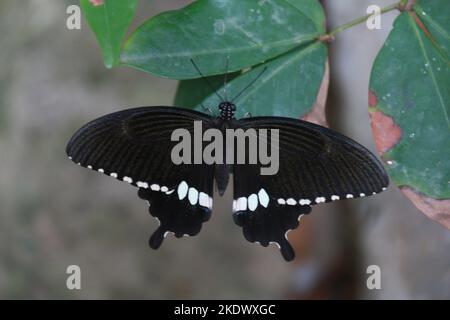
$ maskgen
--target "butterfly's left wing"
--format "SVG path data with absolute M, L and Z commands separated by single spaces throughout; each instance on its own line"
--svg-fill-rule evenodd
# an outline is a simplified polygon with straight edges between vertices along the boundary
M 85 125 L 74 134 L 67 146 L 66 152 L 71 160 L 80 165 L 129 183 L 139 188 L 138 196 L 148 201 L 150 213 L 159 220 L 160 225 L 150 239 L 150 246 L 155 249 L 159 247 L 168 233 L 172 232 L 177 237 L 196 235 L 200 231 L 202 224 L 210 218 L 212 206 L 214 167 L 203 164 L 174 164 L 171 158 L 172 148 L 179 142 L 170 140 L 175 129 L 185 129 L 192 135 L 195 121 L 201 121 L 203 131 L 212 125 L 213 118 L 203 113 L 174 107 L 140 107 L 116 112 L 99 118 Z
M 274 175 L 261 175 L 261 165 L 235 164 L 233 168 L 234 190 L 233 215 L 236 223 L 243 228 L 244 237 L 248 240 L 266 246 L 272 242 L 278 245 L 284 258 L 291 261 L 294 257 L 294 252 L 287 239 L 287 232 L 297 227 L 301 216 L 310 212 L 312 205 L 339 200 L 373 195 L 385 189 L 388 184 L 387 174 L 378 159 L 365 148 L 356 142 L 330 129 L 307 122 L 290 118 L 272 117 L 256 117 L 238 120 L 235 126 L 245 130 L 254 129 L 258 139 L 266 138 L 269 152 L 274 150 L 273 161 L 279 153 L 279 171 Z

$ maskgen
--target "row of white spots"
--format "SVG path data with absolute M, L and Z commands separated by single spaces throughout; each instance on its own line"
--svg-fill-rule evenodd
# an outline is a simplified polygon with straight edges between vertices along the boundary
M 153 191 L 159 191 L 165 193 L 169 195 L 175 191 L 176 190 L 169 190 L 169 188 L 165 186 L 161 186 L 157 184 L 153 184 L 149 186 L 150 185 L 146 182 L 138 181 L 135 183 L 137 187 L 141 188 L 146 189 L 150 188 Z M 134 183 L 132 178 L 128 176 L 124 176 L 122 179 L 123 181 L 128 183 L 130 184 Z M 108 175 L 110 176 L 117 179 L 119 177 L 118 173 L 114 172 L 112 172 Z M 105 170 L 102 168 L 96 169 L 100 174 L 101 173 L 105 174 Z M 91 170 L 94 170 L 92 165 L 88 165 L 87 168 Z M 69 156 L 69 159 L 72 160 L 72 157 Z M 81 163 L 77 163 L 77 164 L 81 166 Z
M 255 211 L 259 204 L 266 208 L 268 207 L 269 200 L 269 196 L 263 187 L 257 194 L 252 194 L 248 197 L 241 197 L 233 201 L 233 212 L 250 210 L 251 211 Z M 198 203 L 202 206 L 212 209 L 213 199 L 205 193 L 201 192 L 192 187 L 190 188 L 184 180 L 178 186 L 177 192 L 180 200 L 183 200 L 188 194 L 188 200 L 192 205 L 196 205 Z M 160 186 L 157 184 L 152 184 L 149 188 L 153 191 L 158 191 L 166 193 L 168 195 L 172 194 L 175 190 L 170 190 L 165 186 Z M 276 202 L 281 205 L 297 205 L 297 201 L 292 198 L 285 199 L 279 198 Z M 148 183 L 137 180 L 136 185 L 140 188 L 148 189 L 149 187 Z M 308 199 L 299 199 L 298 204 L 302 206 L 309 205 L 313 202 Z M 314 201 L 316 204 L 325 203 L 327 198 L 323 197 L 316 197 Z M 133 183 L 133 179 L 125 175 L 122 180 L 131 184 Z M 331 201 L 336 201 L 341 199 L 341 197 L 337 195 L 333 195 L 330 197 Z M 354 194 L 347 194 L 344 198 L 349 199 L 354 198 Z M 108 174 L 114 178 L 118 178 L 118 174 L 114 172 Z M 104 169 L 101 168 L 96 170 L 101 173 L 105 173 Z M 366 193 L 360 193 L 358 197 L 365 197 Z M 87 168 L 93 170 L 92 166 L 88 164 Z M 387 187 L 383 187 L 382 190 L 385 191 Z M 377 192 L 373 192 L 373 196 L 377 194 Z M 68 158 L 72 161 L 72 156 Z M 81 162 L 76 164 L 81 166 Z
M 212 197 L 207 194 L 203 192 L 199 192 L 196 188 L 192 187 L 189 187 L 187 183 L 183 181 L 178 185 L 177 192 L 179 200 L 183 200 L 187 196 L 189 201 L 191 205 L 196 205 L 198 202 L 200 206 L 206 207 L 210 209 L 212 209 L 213 204 L 213 200 Z
M 237 199 L 233 200 L 233 212 L 242 211 L 246 211 L 247 209 L 251 211 L 255 211 L 259 205 L 264 206 L 262 207 L 267 208 L 270 200 L 269 196 L 265 190 L 264 188 L 261 188 L 257 194 L 254 193 L 247 197 L 241 197 Z
M 313 201 L 309 199 L 301 199 L 297 202 L 296 200 L 292 198 L 286 199 L 281 198 L 277 199 L 277 203 L 281 205 L 289 205 L 293 206 L 298 204 L 302 206 L 307 205 L 311 205 L 313 202 L 317 204 L 324 203 L 326 202 L 326 197 L 320 196 L 321 197 L 316 197 Z M 337 195 L 333 195 L 330 197 L 331 201 L 336 201 L 341 199 L 341 197 Z M 344 196 L 347 199 L 351 199 L 355 197 L 353 194 L 348 194 Z M 359 197 L 365 197 L 366 195 L 365 193 L 361 193 L 360 192 Z M 387 188 L 383 187 L 383 191 L 387 190 L 385 189 Z M 373 192 L 373 195 L 377 194 L 377 192 Z
M 180 201 L 188 194 L 188 198 L 191 204 L 194 205 L 198 203 L 202 206 L 212 209 L 213 199 L 203 192 L 199 192 L 194 188 L 189 188 L 186 182 L 184 180 L 178 187 L 177 191 Z M 153 191 L 159 191 L 169 195 L 173 193 L 175 189 L 171 190 L 166 186 L 161 186 L 157 184 L 153 184 L 149 186 L 148 182 L 137 181 L 136 184 L 137 187 L 147 189 L 149 188 Z M 125 176 L 121 179 L 128 183 L 132 184 L 133 180 L 131 177 Z M 175 234 L 169 230 L 164 233 L 164 239 L 170 234 Z M 114 178 L 118 178 L 118 174 L 114 172 L 108 174 Z M 104 169 L 101 168 L 96 170 L 101 173 L 105 173 Z M 88 164 L 87 169 L 93 170 L 92 166 Z M 155 217 L 159 225 L 161 225 L 160 220 L 156 217 Z M 189 234 L 184 234 L 183 237 L 189 237 Z M 151 203 L 147 201 L 149 208 Z M 69 156 L 69 159 L 72 160 L 72 157 Z M 81 166 L 81 163 L 77 163 L 77 164 Z
M 257 194 L 252 194 L 247 197 L 241 197 L 233 201 L 233 212 L 242 211 L 246 211 L 247 209 L 251 211 L 255 211 L 259 204 L 266 208 L 268 207 L 269 197 L 266 191 L 262 188 Z M 281 205 L 288 205 L 293 206 L 298 204 L 302 206 L 311 205 L 313 202 L 317 204 L 324 203 L 326 202 L 326 197 L 322 196 L 316 197 L 313 201 L 309 199 L 301 199 L 297 202 L 294 198 L 290 198 L 286 199 L 281 198 L 277 199 L 277 203 Z M 341 199 L 341 197 L 337 195 L 333 195 L 330 197 L 331 201 L 336 201 Z M 354 194 L 347 194 L 344 198 L 349 199 L 354 198 Z M 360 193 L 358 197 L 364 197 L 367 195 L 364 193 Z M 373 191 L 373 195 L 377 194 Z M 384 187 L 383 191 L 387 189 Z

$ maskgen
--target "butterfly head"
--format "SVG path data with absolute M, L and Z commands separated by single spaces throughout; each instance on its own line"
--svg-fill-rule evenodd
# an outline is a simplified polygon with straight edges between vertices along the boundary
M 224 120 L 230 120 L 234 118 L 234 114 L 236 110 L 236 105 L 230 102 L 224 101 L 225 102 L 221 102 L 219 106 L 220 112 L 220 118 Z

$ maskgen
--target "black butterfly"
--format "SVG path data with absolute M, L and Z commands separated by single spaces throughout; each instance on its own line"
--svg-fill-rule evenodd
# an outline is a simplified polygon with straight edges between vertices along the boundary
M 287 238 L 287 232 L 298 227 L 300 216 L 310 213 L 312 205 L 344 199 L 369 196 L 384 191 L 388 184 L 388 178 L 383 167 L 374 155 L 358 143 L 330 129 L 297 119 L 278 117 L 250 117 L 237 120 L 234 116 L 236 108 L 233 103 L 225 101 L 219 105 L 220 113 L 218 117 L 187 109 L 174 107 L 142 107 L 116 112 L 99 118 L 85 125 L 74 134 L 67 146 L 67 153 L 70 159 L 80 165 L 129 183 L 139 188 L 138 196 L 148 201 L 150 213 L 161 223 L 148 242 L 153 249 L 159 248 L 167 234 L 172 233 L 178 238 L 198 234 L 203 223 L 209 220 L 213 205 L 213 185 L 215 180 L 219 194 L 223 195 L 229 183 L 229 174 L 233 173 L 234 198 L 233 205 L 233 217 L 236 224 L 243 228 L 244 237 L 249 241 L 259 243 L 265 247 L 274 242 L 280 249 L 282 256 L 288 261 L 294 259 L 294 252 Z M 191 133 L 194 129 L 194 121 L 202 121 L 203 129 L 216 128 L 223 131 L 227 128 L 279 129 L 279 172 L 270 176 L 260 175 L 260 164 L 188 164 L 174 165 L 171 159 L 171 150 L 178 142 L 170 140 L 174 129 L 185 128 Z

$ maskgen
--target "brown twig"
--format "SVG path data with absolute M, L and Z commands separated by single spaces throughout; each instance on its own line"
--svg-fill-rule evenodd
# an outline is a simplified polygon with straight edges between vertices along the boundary
M 324 34 L 326 35 L 321 35 L 318 40 L 322 42 L 325 42 L 329 43 L 334 41 L 335 39 L 335 37 L 334 36 L 329 34 Z

